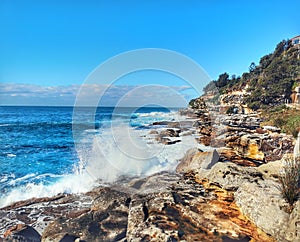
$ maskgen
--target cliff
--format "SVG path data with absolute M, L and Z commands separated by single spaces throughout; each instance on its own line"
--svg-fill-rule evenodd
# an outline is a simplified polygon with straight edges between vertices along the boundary
M 204 98 L 208 100 L 217 101 L 222 105 L 243 105 L 248 107 L 253 110 L 263 109 L 267 109 L 271 107 L 275 107 L 287 103 L 299 103 L 300 67 L 299 48 L 292 45 L 291 41 L 286 41 L 284 40 L 277 45 L 273 53 L 263 56 L 260 60 L 258 65 L 251 63 L 248 72 L 243 73 L 241 77 L 233 74 L 230 78 L 228 73 L 221 74 L 218 79 L 208 84 L 204 89 Z

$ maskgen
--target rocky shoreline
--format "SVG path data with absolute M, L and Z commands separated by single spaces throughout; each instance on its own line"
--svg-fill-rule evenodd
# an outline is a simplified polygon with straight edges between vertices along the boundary
M 280 193 L 278 179 L 284 155 L 293 153 L 295 142 L 293 137 L 283 134 L 276 127 L 261 127 L 261 118 L 256 114 L 241 114 L 229 115 L 213 112 L 200 98 L 194 109 L 181 110 L 180 114 L 189 117 L 184 121 L 164 122 L 154 123 L 147 139 L 168 146 L 179 144 L 184 136 L 194 136 L 198 143 L 209 148 L 207 152 L 193 147 L 182 155 L 175 172 L 163 172 L 143 178 L 136 178 L 116 183 L 110 186 L 100 186 L 85 194 L 62 194 L 49 198 L 41 198 L 18 202 L 0 210 L 0 241 L 144 241 L 300 241 L 300 200 L 291 208 Z

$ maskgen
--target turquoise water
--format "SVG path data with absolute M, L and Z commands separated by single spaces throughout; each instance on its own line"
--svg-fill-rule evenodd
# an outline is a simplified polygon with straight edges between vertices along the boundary
M 121 108 L 114 114 L 114 108 L 104 107 L 98 108 L 96 112 L 94 121 L 84 119 L 85 115 L 90 112 L 89 108 L 81 108 L 77 115 L 82 116 L 82 122 L 79 124 L 81 133 L 77 137 L 76 142 L 85 144 L 85 153 L 78 154 L 78 150 L 75 149 L 74 140 L 72 129 L 72 123 L 73 107 L 0 107 L 0 206 L 1 200 L 6 199 L 9 195 L 9 202 L 24 198 L 22 194 L 31 192 L 33 196 L 39 196 L 45 194 L 38 191 L 38 189 L 47 191 L 47 187 L 55 186 L 62 178 L 67 177 L 79 172 L 82 167 L 82 159 L 88 161 L 87 157 L 90 153 L 89 147 L 91 147 L 93 138 L 101 135 L 104 130 L 111 125 L 113 114 L 115 123 L 127 123 L 127 125 L 135 129 L 145 129 L 151 122 L 167 119 L 163 114 L 168 114 L 170 110 L 158 107 L 154 108 L 146 107 L 135 110 L 132 114 L 132 109 Z

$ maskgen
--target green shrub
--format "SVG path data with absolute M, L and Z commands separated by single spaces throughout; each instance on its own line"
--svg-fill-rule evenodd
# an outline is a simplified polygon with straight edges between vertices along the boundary
M 281 192 L 283 196 L 291 206 L 292 206 L 295 201 L 297 200 L 299 193 L 300 170 L 300 157 L 295 158 L 291 155 L 289 155 L 284 157 L 284 163 L 279 179 L 281 186 Z
M 293 116 L 288 118 L 286 121 L 286 125 L 284 125 L 284 127 L 283 131 L 287 133 L 291 134 L 296 138 L 297 138 L 300 127 L 300 115 L 296 115 L 298 116 Z
M 237 112 L 237 108 L 235 106 L 231 106 L 226 110 L 226 114 L 233 114 Z

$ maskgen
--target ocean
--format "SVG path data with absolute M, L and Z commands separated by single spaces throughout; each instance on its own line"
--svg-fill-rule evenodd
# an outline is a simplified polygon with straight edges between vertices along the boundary
M 99 107 L 95 110 L 91 108 L 85 107 L 74 109 L 70 107 L 2 107 L 0 109 L 0 208 L 14 202 L 35 197 L 51 196 L 61 193 L 70 193 L 87 192 L 95 185 L 113 182 L 123 177 L 134 177 L 147 175 L 164 170 L 174 170 L 178 160 L 184 151 L 191 147 L 193 141 L 186 142 L 166 148 L 161 144 L 156 144 L 148 138 L 149 130 L 153 129 L 152 123 L 158 121 L 176 121 L 182 118 L 177 113 L 178 109 L 170 109 L 159 107 L 125 108 Z

